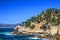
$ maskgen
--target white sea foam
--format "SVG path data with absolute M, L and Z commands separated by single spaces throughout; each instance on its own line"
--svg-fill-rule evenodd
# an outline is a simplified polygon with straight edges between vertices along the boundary
M 0 34 L 7 35 L 14 35 L 12 33 L 8 32 L 0 32 Z
M 39 39 L 46 40 L 50 40 L 46 38 L 42 38 L 34 37 L 28 37 L 28 39 L 31 39 L 38 40 L 36 39 L 41 40 Z
M 41 38 L 35 37 L 29 37 L 29 39 L 39 39 Z

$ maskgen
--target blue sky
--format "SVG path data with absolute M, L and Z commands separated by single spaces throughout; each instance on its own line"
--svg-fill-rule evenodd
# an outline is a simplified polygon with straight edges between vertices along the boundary
M 25 21 L 33 16 L 38 16 L 36 15 L 40 14 L 40 12 L 48 8 L 56 8 L 60 9 L 60 0 L 0 0 L 0 23 L 11 24 L 15 24 L 20 23 L 24 21 Z

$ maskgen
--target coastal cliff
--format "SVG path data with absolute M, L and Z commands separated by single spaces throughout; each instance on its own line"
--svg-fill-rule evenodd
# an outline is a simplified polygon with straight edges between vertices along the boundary
M 22 34 L 20 33 L 25 34 L 27 34 L 32 33 L 30 34 L 39 33 L 47 33 L 48 35 L 51 34 L 53 36 L 57 34 L 59 34 L 60 36 L 60 28 L 59 30 L 60 26 L 60 10 L 59 9 L 51 8 L 49 9 L 48 9 L 40 13 L 40 14 L 35 17 L 33 17 L 24 22 L 23 22 L 18 26 L 16 26 L 14 32 L 12 33 L 17 34 Z

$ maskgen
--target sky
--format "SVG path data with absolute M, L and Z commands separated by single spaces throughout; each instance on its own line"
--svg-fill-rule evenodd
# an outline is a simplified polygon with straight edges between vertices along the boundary
M 20 23 L 25 21 L 33 16 L 37 16 L 39 14 L 44 10 L 48 9 L 49 8 L 55 8 L 60 9 L 60 0 L 0 0 L 0 23 L 9 24 L 15 24 Z

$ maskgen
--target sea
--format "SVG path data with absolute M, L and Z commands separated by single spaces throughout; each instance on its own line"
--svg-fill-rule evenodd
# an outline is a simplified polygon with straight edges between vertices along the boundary
M 14 28 L 0 28 L 0 40 L 50 40 L 46 38 L 37 38 L 36 36 L 34 37 L 31 35 L 15 35 L 10 33 L 14 31 Z

